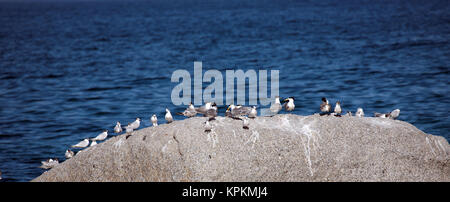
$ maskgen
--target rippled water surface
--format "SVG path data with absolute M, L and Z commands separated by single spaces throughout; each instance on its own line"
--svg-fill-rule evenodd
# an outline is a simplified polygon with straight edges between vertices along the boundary
M 166 106 L 174 112 L 184 109 L 171 104 L 170 92 L 177 83 L 170 83 L 172 72 L 177 69 L 186 69 L 193 72 L 193 61 L 203 61 L 203 70 L 217 69 L 223 72 L 227 69 L 280 69 L 280 95 L 296 97 L 296 114 L 305 115 L 317 113 L 322 95 L 334 102 L 341 99 L 344 111 L 363 107 L 367 115 L 401 108 L 400 119 L 413 124 L 425 132 L 450 138 L 449 102 L 450 10 L 448 1 L 385 1 L 323 1 L 317 2 L 264 1 L 162 1 L 127 3 L 115 2 L 15 3 L 0 2 L 0 167 L 5 181 L 28 181 L 41 174 L 40 161 L 54 156 L 64 161 L 64 150 L 85 138 L 95 136 L 104 129 L 112 130 L 116 121 L 126 124 L 138 117 L 142 117 L 144 127 L 150 126 L 149 117 L 155 112 L 162 121 Z

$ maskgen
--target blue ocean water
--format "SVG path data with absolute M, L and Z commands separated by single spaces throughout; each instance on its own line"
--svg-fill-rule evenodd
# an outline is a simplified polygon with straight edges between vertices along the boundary
M 280 69 L 280 95 L 296 97 L 296 114 L 307 115 L 318 112 L 321 97 L 328 97 L 332 103 L 340 99 L 344 111 L 363 107 L 367 116 L 376 112 L 387 112 L 397 108 L 401 109 L 400 120 L 407 121 L 427 133 L 443 136 L 449 140 L 450 121 L 449 116 L 450 93 L 449 89 L 450 75 L 450 12 L 449 1 L 302 1 L 195 1 L 191 0 L 147 1 L 77 1 L 47 2 L 35 1 L 21 2 L 0 2 L 0 167 L 4 181 L 27 181 L 41 175 L 40 161 L 53 157 L 63 160 L 65 150 L 84 138 L 93 137 L 105 129 L 112 131 L 116 121 L 126 124 L 138 117 L 142 117 L 144 127 L 150 126 L 149 117 L 155 112 L 162 121 L 166 106 L 173 111 L 180 111 L 185 107 L 172 105 L 169 93 L 177 83 L 170 83 L 171 73 L 177 69 L 193 70 L 193 61 L 203 61 L 203 70 L 214 69 L 224 71 L 228 69 Z

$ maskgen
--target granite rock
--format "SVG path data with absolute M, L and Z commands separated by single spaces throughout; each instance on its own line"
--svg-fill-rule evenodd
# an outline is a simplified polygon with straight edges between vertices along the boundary
M 85 149 L 31 181 L 157 181 L 312 181 L 450 181 L 450 146 L 443 137 L 427 134 L 405 121 L 368 117 L 341 117 L 312 115 L 308 116 L 301 116 L 289 114 L 283 114 L 272 117 L 259 117 L 249 120 L 249 129 L 243 129 L 241 120 L 219 117 L 210 122 L 213 128 L 211 132 L 204 132 L 205 117 L 196 117 L 135 131 L 130 135 L 124 134 L 113 137 L 97 145 Z

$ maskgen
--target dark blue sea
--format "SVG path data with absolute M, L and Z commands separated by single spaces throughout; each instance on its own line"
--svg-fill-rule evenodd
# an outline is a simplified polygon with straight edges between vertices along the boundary
M 340 99 L 344 111 L 363 107 L 367 116 L 372 116 L 374 112 L 388 112 L 396 108 L 401 109 L 400 120 L 408 122 L 427 133 L 443 136 L 450 141 L 449 107 L 450 103 L 450 1 L 279 1 L 219 0 L 205 1 L 178 0 L 134 1 L 28 1 L 21 2 L 0 2 L 0 165 L 3 181 L 29 181 L 44 172 L 40 167 L 40 161 L 55 157 L 63 161 L 65 150 L 85 138 L 94 137 L 106 128 L 112 131 L 116 121 L 126 124 L 138 117 L 142 118 L 144 127 L 150 126 L 149 117 L 155 112 L 162 121 L 165 107 L 173 112 L 181 111 L 185 106 L 174 106 L 169 95 L 176 84 L 170 81 L 172 73 L 177 69 L 185 69 L 192 72 L 194 61 L 203 61 L 203 70 L 216 69 L 225 73 L 226 69 L 280 70 L 280 97 L 292 96 L 296 98 L 295 114 L 308 115 L 318 112 L 322 97 L 327 97 L 333 103 Z M 178 115 L 174 119 L 184 119 Z

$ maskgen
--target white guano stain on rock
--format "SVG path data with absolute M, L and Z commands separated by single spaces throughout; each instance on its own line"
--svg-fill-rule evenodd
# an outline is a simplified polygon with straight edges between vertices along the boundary
M 252 144 L 251 148 L 253 149 L 257 141 L 259 140 L 260 136 L 258 132 L 259 131 L 253 130 L 252 129 L 252 134 L 249 138 L 244 144 L 245 145 L 246 145 L 251 142 Z
M 122 138 L 118 138 L 120 139 L 118 140 L 114 143 L 114 146 L 116 149 L 121 147 L 123 143 L 123 139 Z

